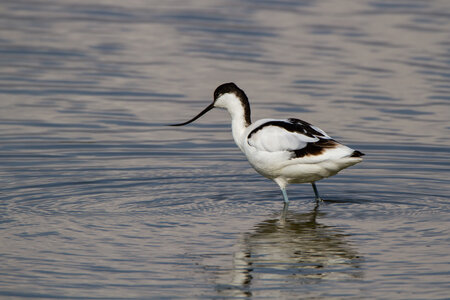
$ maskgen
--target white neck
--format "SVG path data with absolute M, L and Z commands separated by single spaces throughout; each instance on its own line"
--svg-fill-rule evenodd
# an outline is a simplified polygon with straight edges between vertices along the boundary
M 243 147 L 242 146 L 244 142 L 244 133 L 247 126 L 244 118 L 243 114 L 239 117 L 233 117 L 233 114 L 232 117 L 232 132 L 233 138 L 237 146 L 243 151 Z
M 215 104 L 216 107 L 225 108 L 227 109 L 231 116 L 232 122 L 232 134 L 235 142 L 238 147 L 243 151 L 244 134 L 245 130 L 249 124 L 248 123 L 245 117 L 246 112 L 242 103 L 240 99 L 233 94 L 225 94 L 218 99 Z

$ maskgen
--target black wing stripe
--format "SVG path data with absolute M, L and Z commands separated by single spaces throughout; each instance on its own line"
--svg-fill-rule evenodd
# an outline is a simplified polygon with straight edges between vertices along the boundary
M 269 126 L 275 126 L 280 127 L 290 132 L 298 133 L 312 138 L 317 137 L 326 137 L 322 133 L 312 128 L 310 123 L 297 119 L 291 118 L 286 121 L 270 121 L 263 124 L 254 129 L 249 133 L 248 138 L 249 139 L 256 133 L 262 129 Z

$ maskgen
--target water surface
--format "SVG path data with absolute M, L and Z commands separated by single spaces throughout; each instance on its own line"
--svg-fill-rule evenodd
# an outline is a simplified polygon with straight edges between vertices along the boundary
M 269 1 L 99 1 L 48 1 L 3 1 L 0 16 L 0 292 L 2 298 L 112 299 L 187 298 L 234 298 L 281 299 L 312 298 L 443 299 L 449 296 L 449 172 L 450 16 L 449 1 Z M 365 153 L 365 161 L 317 184 L 325 203 L 315 208 L 313 191 L 309 185 L 288 186 L 291 207 L 285 222 L 279 222 L 283 199 L 277 186 L 252 170 L 231 139 L 228 114 L 216 109 L 188 127 L 174 128 L 165 125 L 188 120 L 212 101 L 212 92 L 220 83 L 235 81 L 250 97 L 253 119 L 297 117 L 319 126 L 336 139 Z

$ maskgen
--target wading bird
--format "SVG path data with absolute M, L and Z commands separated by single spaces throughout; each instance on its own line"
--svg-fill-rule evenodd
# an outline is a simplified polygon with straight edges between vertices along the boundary
M 260 174 L 277 183 L 282 192 L 286 210 L 289 202 L 286 190 L 286 185 L 296 183 L 311 183 L 314 191 L 317 204 L 321 201 L 315 182 L 333 175 L 346 168 L 362 161 L 363 153 L 352 149 L 336 141 L 319 128 L 299 119 L 294 118 L 284 119 L 262 119 L 252 123 L 250 116 L 250 106 L 246 94 L 235 83 L 224 83 L 214 90 L 214 101 L 196 116 L 187 122 L 170 125 L 174 126 L 182 126 L 193 122 L 212 109 L 217 108 L 227 109 L 231 116 L 232 133 L 235 143 L 246 156 L 251 166 Z

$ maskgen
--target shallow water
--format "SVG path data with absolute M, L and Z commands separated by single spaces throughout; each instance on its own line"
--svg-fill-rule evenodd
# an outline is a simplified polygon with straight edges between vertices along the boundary
M 0 16 L 0 292 L 2 298 L 112 299 L 187 298 L 324 298 L 443 299 L 449 297 L 449 182 L 450 4 L 446 1 L 279 1 L 99 1 L 48 1 L 2 1 Z M 234 144 L 229 131 L 229 115 L 216 109 L 188 127 L 175 128 L 164 125 L 187 120 L 212 101 L 212 92 L 221 82 L 234 81 L 248 93 L 252 106 L 253 119 L 269 117 L 297 117 L 318 125 L 338 140 L 367 154 L 363 162 L 317 184 L 325 203 L 315 208 L 312 188 L 308 185 L 288 186 L 291 207 L 285 222 L 279 222 L 283 199 L 277 186 L 254 172 Z

